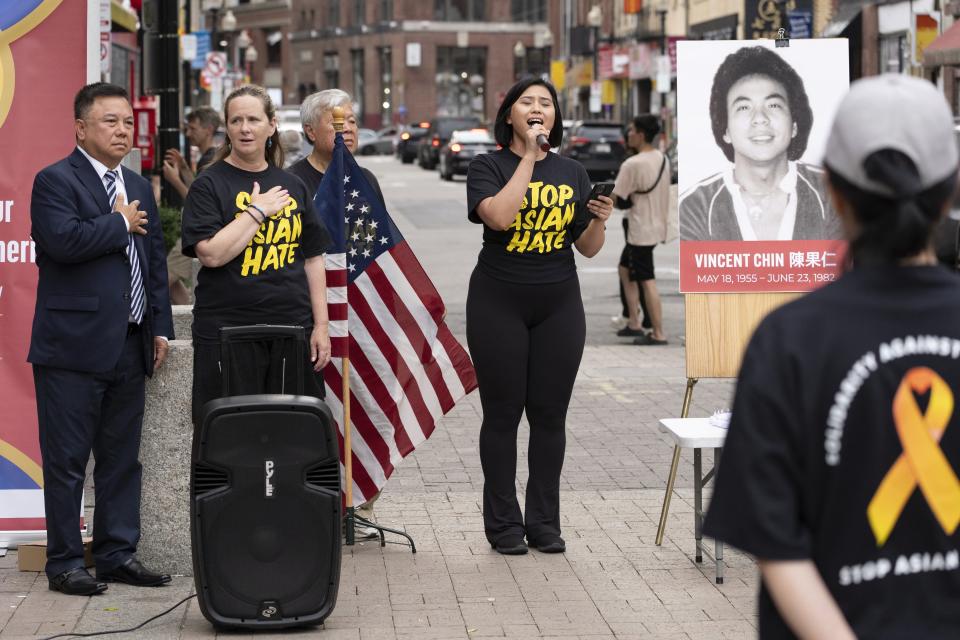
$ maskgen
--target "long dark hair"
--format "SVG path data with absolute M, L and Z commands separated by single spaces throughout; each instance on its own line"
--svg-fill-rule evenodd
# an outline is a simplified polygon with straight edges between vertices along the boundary
M 520 80 L 508 90 L 500 106 L 495 119 L 494 130 L 494 136 L 497 143 L 505 148 L 509 147 L 513 137 L 513 128 L 507 121 L 512 107 L 516 102 L 530 86 L 539 85 L 546 87 L 551 96 L 555 111 L 555 121 L 548 137 L 549 144 L 553 147 L 558 147 L 562 141 L 563 133 L 562 115 L 556 90 L 551 83 L 540 78 L 532 77 Z
M 848 266 L 862 265 L 893 264 L 920 253 L 930 245 L 934 229 L 942 217 L 947 200 L 953 196 L 957 185 L 957 172 L 952 172 L 943 180 L 925 189 L 921 187 L 918 169 L 912 160 L 902 152 L 891 149 L 881 149 L 868 156 L 863 165 L 869 180 L 888 186 L 896 195 L 886 196 L 862 189 L 844 178 L 827 163 L 829 182 L 849 203 L 860 226 L 859 234 L 850 240 L 850 250 L 848 254 Z
M 276 110 L 268 93 L 263 87 L 251 84 L 241 86 L 233 90 L 227 97 L 224 103 L 224 123 L 228 128 L 229 116 L 229 107 L 232 100 L 241 96 L 251 96 L 260 100 L 268 120 L 274 120 L 276 116 Z M 277 168 L 282 168 L 284 163 L 284 153 L 279 141 L 279 128 L 277 128 L 267 142 L 265 149 L 265 160 Z M 232 146 L 228 133 L 225 142 L 218 150 L 213 161 L 217 162 L 226 158 L 232 152 Z

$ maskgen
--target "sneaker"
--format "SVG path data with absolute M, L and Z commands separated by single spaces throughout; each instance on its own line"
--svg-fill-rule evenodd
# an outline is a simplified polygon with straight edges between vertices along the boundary
M 491 542 L 491 547 L 501 554 L 506 555 L 523 555 L 527 553 L 527 546 L 524 542 L 523 535 L 517 534 L 510 534 L 502 537 L 495 542 Z
M 534 540 L 528 540 L 528 544 L 542 553 L 565 553 L 565 541 L 558 535 L 546 535 Z

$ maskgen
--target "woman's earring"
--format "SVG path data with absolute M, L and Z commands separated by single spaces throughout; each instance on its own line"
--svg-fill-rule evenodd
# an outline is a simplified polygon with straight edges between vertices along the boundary
M 273 143 L 272 140 L 272 138 L 268 138 L 267 144 L 267 148 L 271 148 Z

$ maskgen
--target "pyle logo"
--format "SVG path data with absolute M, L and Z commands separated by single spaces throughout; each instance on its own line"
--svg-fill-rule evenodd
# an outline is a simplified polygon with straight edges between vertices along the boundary
M 266 618 L 271 618 L 278 613 L 278 609 L 274 606 L 268 606 L 262 609 L 260 613 L 261 617 Z
M 275 465 L 274 461 L 267 459 L 269 460 L 265 460 L 265 497 L 270 498 L 274 497 L 274 493 L 275 489 L 273 479 Z

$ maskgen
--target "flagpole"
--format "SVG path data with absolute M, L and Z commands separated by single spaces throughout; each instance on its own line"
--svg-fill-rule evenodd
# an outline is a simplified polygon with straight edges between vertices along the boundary
M 355 530 L 353 497 L 352 446 L 350 408 L 350 401 L 349 346 L 342 357 L 342 394 L 344 438 L 345 497 L 346 511 L 345 536 L 347 545 L 353 545 L 355 541 Z M 334 132 L 342 134 L 344 126 L 344 110 L 340 107 L 334 107 L 332 111 Z M 347 331 L 349 337 L 349 325 Z
M 411 536 L 405 532 L 380 525 L 357 515 L 353 502 L 352 428 L 350 414 L 350 405 L 351 393 L 350 389 L 349 326 L 348 322 L 346 334 L 347 342 L 342 358 L 342 393 L 344 441 L 344 495 L 346 508 L 345 539 L 346 545 L 351 546 L 355 544 L 355 534 L 357 522 L 363 526 L 378 531 L 381 547 L 385 546 L 386 542 L 384 533 L 390 532 L 406 538 L 413 553 L 417 553 L 415 543 Z M 343 134 L 345 115 L 344 110 L 340 107 L 334 107 L 331 111 L 335 133 Z

